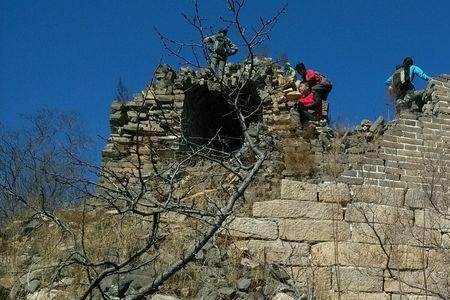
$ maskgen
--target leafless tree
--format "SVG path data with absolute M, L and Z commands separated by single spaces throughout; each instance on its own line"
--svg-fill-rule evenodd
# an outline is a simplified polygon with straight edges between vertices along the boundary
M 0 183 L 2 187 L 0 197 L 0 208 L 3 218 L 19 213 L 30 212 L 30 207 L 34 210 L 51 210 L 81 202 L 73 189 L 69 189 L 48 174 L 52 173 L 65 175 L 75 179 L 83 178 L 85 169 L 75 166 L 74 162 L 69 153 L 79 156 L 83 153 L 89 143 L 87 136 L 83 132 L 77 119 L 74 114 L 43 110 L 30 115 L 24 116 L 22 126 L 14 131 L 3 126 L 0 135 Z
M 73 288 L 79 299 L 89 299 L 95 296 L 107 299 L 111 296 L 104 282 L 112 278 L 119 278 L 144 270 L 151 279 L 135 290 L 129 289 L 130 280 L 122 290 L 118 284 L 114 296 L 129 300 L 142 299 L 158 291 L 165 283 L 174 278 L 221 229 L 239 201 L 243 201 L 244 193 L 262 166 L 267 156 L 266 149 L 259 144 L 265 137 L 250 135 L 248 129 L 253 116 L 261 112 L 261 102 L 250 110 L 245 108 L 249 100 L 248 88 L 254 76 L 255 69 L 253 49 L 265 41 L 279 18 L 284 12 L 285 6 L 268 19 L 260 18 L 258 26 L 249 30 L 242 25 L 241 13 L 244 8 L 245 0 L 229 0 L 225 2 L 230 13 L 222 20 L 237 31 L 248 54 L 243 67 L 245 71 L 234 85 L 220 84 L 220 93 L 230 108 L 230 117 L 238 121 L 243 137 L 242 151 L 229 152 L 218 149 L 212 146 L 215 139 L 220 136 L 220 131 L 208 142 L 200 144 L 193 143 L 169 127 L 165 128 L 188 146 L 183 153 L 165 152 L 170 158 L 163 159 L 160 153 L 165 151 L 154 145 L 152 136 L 152 121 L 161 123 L 162 119 L 149 121 L 145 124 L 140 121 L 141 114 L 149 114 L 149 108 L 143 104 L 154 92 L 151 82 L 140 99 L 135 99 L 136 126 L 132 144 L 125 149 L 129 154 L 126 168 L 106 164 L 98 167 L 78 157 L 76 151 L 66 147 L 69 166 L 89 170 L 99 176 L 100 181 L 88 177 L 80 178 L 69 172 L 59 172 L 53 169 L 40 169 L 38 164 L 29 167 L 34 173 L 39 172 L 46 179 L 37 185 L 38 197 L 42 203 L 50 201 L 54 195 L 44 190 L 43 185 L 52 182 L 60 184 L 70 191 L 75 191 L 84 202 L 76 211 L 76 222 L 61 211 L 49 210 L 44 206 L 33 206 L 29 197 L 24 197 L 16 186 L 6 181 L 3 185 L 10 199 L 21 202 L 46 220 L 48 226 L 54 223 L 61 237 L 56 245 L 70 250 L 68 254 L 61 256 L 58 261 L 47 262 L 46 268 L 52 269 L 48 286 L 48 290 L 65 274 L 79 274 Z M 207 55 L 202 43 L 179 43 L 160 35 L 167 51 L 179 58 L 186 64 L 200 68 L 201 64 L 196 51 L 200 51 Z M 200 16 L 198 2 L 194 0 L 195 16 L 184 18 L 199 32 L 199 39 L 204 38 L 205 18 Z M 200 174 L 196 176 L 189 174 L 199 162 L 214 172 Z M 179 52 L 186 47 L 193 52 L 194 62 L 190 61 Z M 182 228 L 175 222 L 182 218 Z M 36 154 L 35 163 L 43 160 Z

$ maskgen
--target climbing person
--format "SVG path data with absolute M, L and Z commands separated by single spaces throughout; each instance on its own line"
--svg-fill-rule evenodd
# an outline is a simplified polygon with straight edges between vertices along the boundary
M 322 107 L 322 101 L 318 98 L 316 93 L 311 92 L 309 85 L 306 81 L 302 81 L 299 85 L 300 98 L 296 101 L 288 101 L 287 106 L 291 108 L 291 121 L 294 128 L 300 129 L 307 123 L 311 121 L 318 121 L 323 118 Z
M 385 82 L 388 87 L 388 93 L 396 97 L 397 101 L 397 110 L 398 112 L 400 107 L 410 107 L 412 103 L 414 97 L 411 93 L 416 89 L 412 83 L 416 75 L 422 79 L 427 81 L 431 79 L 428 75 L 424 73 L 422 69 L 414 64 L 412 57 L 406 57 L 401 65 L 397 66 L 395 71 Z
M 294 80 L 296 76 L 296 72 L 294 68 L 291 66 L 290 62 L 286 62 L 285 65 L 285 74 L 291 78 L 293 80 Z
M 323 109 L 323 115 L 326 119 L 328 116 L 328 95 L 332 89 L 333 86 L 331 81 L 327 77 L 323 75 L 318 72 L 311 69 L 307 69 L 303 63 L 299 63 L 295 66 L 295 70 L 299 73 L 303 80 L 307 82 L 316 100 L 317 99 L 321 102 Z
M 217 75 L 220 79 L 224 75 L 224 71 L 225 65 L 228 57 L 237 53 L 238 48 L 227 36 L 229 30 L 225 28 L 220 30 L 216 34 L 206 37 L 203 42 L 211 53 L 211 60 L 210 67 L 216 75 L 216 68 L 218 65 L 218 71 Z

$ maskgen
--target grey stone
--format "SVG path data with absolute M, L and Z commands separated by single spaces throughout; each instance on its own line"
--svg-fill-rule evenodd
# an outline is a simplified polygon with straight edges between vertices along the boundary
M 167 295 L 158 294 L 154 295 L 151 299 L 152 300 L 180 300 L 179 298 Z
M 278 293 L 271 299 L 274 300 L 295 300 L 294 298 L 285 293 Z
M 33 279 L 25 284 L 24 289 L 29 293 L 34 293 L 39 288 L 40 284 L 41 284 L 39 279 Z
M 232 299 L 236 294 L 236 290 L 234 288 L 230 287 L 221 287 L 223 288 L 219 288 L 218 293 L 223 296 L 227 298 L 225 299 Z
M 379 116 L 375 122 L 370 126 L 369 131 L 373 133 L 380 131 L 381 126 L 384 124 L 384 118 L 381 116 Z
M 197 260 L 203 260 L 205 256 L 204 253 L 203 249 L 202 251 L 201 249 L 200 251 L 196 253 L 195 258 Z
M 244 292 L 248 291 L 249 288 L 251 284 L 252 280 L 249 278 L 240 278 L 237 282 L 237 287 L 239 291 L 244 291 Z

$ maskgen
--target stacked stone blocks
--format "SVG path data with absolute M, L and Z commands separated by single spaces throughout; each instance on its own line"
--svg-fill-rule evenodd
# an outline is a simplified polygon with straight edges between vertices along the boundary
M 413 191 L 399 188 L 382 187 L 336 183 L 314 184 L 282 179 L 280 199 L 263 201 L 254 203 L 252 212 L 253 218 L 235 218 L 228 228 L 231 235 L 240 239 L 234 244 L 240 251 L 247 252 L 261 264 L 280 264 L 290 271 L 295 270 L 297 278 L 293 280 L 299 288 L 314 287 L 318 299 L 338 299 L 338 294 L 344 299 L 394 299 L 402 295 L 406 297 L 422 297 L 426 289 L 425 284 L 412 275 L 424 275 L 433 278 L 433 291 L 445 291 L 447 278 L 450 274 L 450 267 L 441 263 L 450 259 L 448 238 L 450 231 L 450 223 L 444 221 L 428 222 L 437 219 L 433 216 L 425 216 L 429 211 L 414 200 Z M 430 294 L 429 298 L 434 300 L 436 295 Z

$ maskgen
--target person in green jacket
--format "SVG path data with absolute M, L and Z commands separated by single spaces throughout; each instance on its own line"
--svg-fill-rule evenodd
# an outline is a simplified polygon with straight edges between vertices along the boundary
M 296 70 L 291 66 L 290 62 L 286 62 L 285 66 L 285 70 L 286 76 L 287 74 L 290 78 L 294 79 L 296 76 Z
M 211 53 L 211 60 L 210 67 L 216 75 L 216 68 L 218 65 L 218 72 L 217 77 L 222 78 L 224 71 L 225 65 L 228 57 L 237 53 L 238 48 L 227 36 L 229 30 L 225 28 L 220 30 L 216 34 L 206 37 L 203 42 Z

